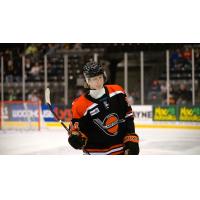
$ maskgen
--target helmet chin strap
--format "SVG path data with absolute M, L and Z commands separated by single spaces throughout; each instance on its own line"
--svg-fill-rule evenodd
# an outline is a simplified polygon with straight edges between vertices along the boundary
M 97 99 L 101 97 L 105 94 L 105 88 L 104 87 L 98 90 L 92 89 L 90 89 L 89 94 L 92 98 Z

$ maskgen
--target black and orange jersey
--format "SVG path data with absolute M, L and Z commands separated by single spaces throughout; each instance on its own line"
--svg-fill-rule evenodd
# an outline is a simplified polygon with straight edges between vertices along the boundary
M 92 98 L 88 93 L 79 97 L 73 102 L 72 107 L 72 123 L 78 122 L 79 124 L 80 131 L 84 133 L 88 138 L 87 144 L 84 149 L 91 154 L 124 154 L 124 148 L 123 139 L 127 133 L 135 133 L 135 129 L 133 119 L 133 113 L 130 105 L 128 104 L 125 92 L 119 85 L 104 85 L 105 90 L 105 94 L 101 98 L 97 99 Z

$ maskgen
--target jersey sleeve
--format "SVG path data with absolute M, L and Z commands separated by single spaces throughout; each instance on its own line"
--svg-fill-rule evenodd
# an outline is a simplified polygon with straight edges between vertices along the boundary
M 126 124 L 126 130 L 127 128 L 126 132 L 129 133 L 135 133 L 134 117 L 134 114 L 131 106 L 128 102 L 127 96 L 125 92 L 124 94 L 125 102 L 125 108 L 126 112 L 125 116 Z
M 133 122 L 134 118 L 133 111 L 130 104 L 128 103 L 127 96 L 124 89 L 121 86 L 117 85 L 109 85 L 108 88 L 108 90 L 110 94 L 111 97 L 113 93 L 114 94 L 117 94 L 115 93 L 122 95 L 122 99 L 124 111 L 125 112 L 124 115 L 126 123 L 126 132 L 129 133 L 134 133 L 135 131 L 134 120 Z
M 72 119 L 79 119 L 81 116 L 80 111 L 79 113 L 78 107 L 76 103 L 76 102 L 75 100 L 72 104 Z
M 76 102 L 76 99 L 72 104 L 72 110 L 71 108 L 72 113 L 72 117 L 71 122 L 74 126 L 75 122 L 78 122 L 79 123 L 81 116 L 81 115 L 79 111 L 78 106 Z M 70 128 L 71 130 L 71 127 Z
M 93 103 L 85 98 L 86 97 L 83 96 L 79 97 L 80 98 L 74 100 L 72 104 L 72 119 L 71 121 L 73 125 L 76 121 L 77 122 L 79 123 L 79 127 L 81 131 L 85 129 L 85 117 L 87 113 L 88 110 Z

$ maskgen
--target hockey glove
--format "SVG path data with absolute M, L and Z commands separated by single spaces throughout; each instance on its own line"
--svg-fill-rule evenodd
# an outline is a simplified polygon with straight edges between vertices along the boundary
M 70 125 L 70 129 L 68 141 L 71 146 L 76 149 L 83 149 L 84 147 L 87 143 L 87 138 L 80 130 L 79 132 L 78 122 L 75 122 L 74 126 L 71 122 Z
M 123 142 L 125 146 L 125 154 L 128 155 L 138 155 L 139 153 L 139 138 L 137 134 L 133 133 L 129 134 L 128 134 L 124 137 Z

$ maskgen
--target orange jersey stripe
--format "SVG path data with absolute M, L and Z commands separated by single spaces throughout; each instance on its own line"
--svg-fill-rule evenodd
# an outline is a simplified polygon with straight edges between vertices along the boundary
M 90 101 L 86 98 L 83 96 L 81 96 L 75 100 L 72 105 L 72 117 L 74 118 L 78 118 L 78 119 L 84 116 L 84 115 L 88 108 L 94 104 L 94 103 Z
M 109 94 L 110 94 L 114 92 L 121 91 L 123 94 L 124 92 L 124 91 L 122 87 L 118 85 L 105 85 L 105 86 L 108 90 Z
M 125 136 L 123 141 L 124 143 L 129 142 L 139 143 L 139 138 L 137 134 L 129 134 Z

